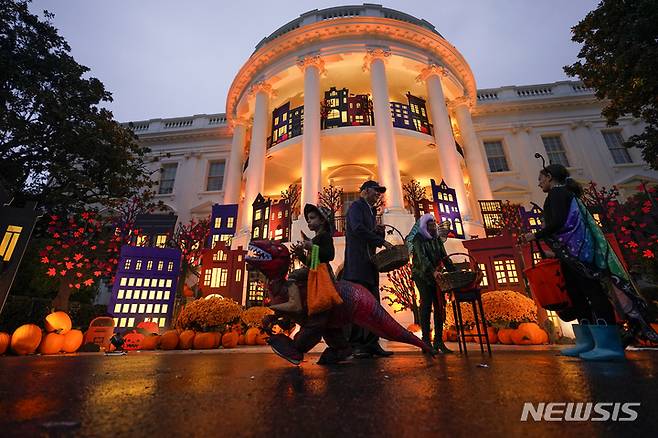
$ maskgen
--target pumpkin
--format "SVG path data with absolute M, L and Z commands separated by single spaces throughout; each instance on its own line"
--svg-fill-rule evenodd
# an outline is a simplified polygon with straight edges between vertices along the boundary
M 0 355 L 5 353 L 7 350 L 10 344 L 11 338 L 9 334 L 2 332 L 0 332 Z
M 46 355 L 51 354 L 55 354 L 59 353 L 62 349 L 64 342 L 65 335 L 60 334 L 52 332 L 43 337 L 38 349 L 39 353 Z
M 141 344 L 145 336 L 142 334 L 135 331 L 123 336 L 124 342 L 123 348 L 128 351 L 137 350 L 141 349 Z
M 184 330 L 179 336 L 179 348 L 185 350 L 191 349 L 193 347 L 193 343 L 195 336 L 195 332 L 192 330 Z
M 214 336 L 213 348 L 217 348 L 221 345 L 221 341 L 222 335 L 220 332 L 213 332 Z
M 244 334 L 240 334 L 238 337 L 238 345 L 245 345 L 245 336 Z
M 141 344 L 140 349 L 143 350 L 153 350 L 157 349 L 160 343 L 160 336 L 156 334 L 150 334 L 152 335 L 145 336 L 142 341 Z
M 160 348 L 163 350 L 173 350 L 177 348 L 179 341 L 179 336 L 177 330 L 168 330 L 164 334 L 160 336 Z
M 149 321 L 143 321 L 139 323 L 138 322 L 137 328 L 140 328 L 145 330 L 150 333 L 159 334 L 159 326 L 155 322 Z
M 534 345 L 541 344 L 544 338 L 543 330 L 535 323 L 522 323 L 516 330 L 512 332 L 511 339 L 515 345 Z
M 74 353 L 79 349 L 83 342 L 84 337 L 82 331 L 74 329 L 64 335 L 64 343 L 62 349 L 63 353 Z
M 419 332 L 421 331 L 421 327 L 417 324 L 413 323 L 414 324 L 410 324 L 407 328 L 408 331 L 414 333 Z
M 490 344 L 493 344 L 498 343 L 498 338 L 497 331 L 495 327 L 489 326 L 488 328 L 487 326 L 488 335 Z
M 214 344 L 216 339 L 215 333 L 205 332 L 203 333 L 197 333 L 193 340 L 193 347 L 195 350 L 210 349 L 214 348 Z
M 263 332 L 261 332 L 256 339 L 256 344 L 259 345 L 267 345 L 267 340 L 269 337 L 269 335 L 267 333 Z
M 248 345 L 256 345 L 257 341 L 257 337 L 258 337 L 260 333 L 260 329 L 255 327 L 250 327 L 247 331 L 245 335 L 245 344 Z
M 56 332 L 62 334 L 66 334 L 72 327 L 72 323 L 70 317 L 65 312 L 61 311 L 57 311 L 50 314 L 46 316 L 45 321 L 45 328 L 47 332 Z
M 228 349 L 229 348 L 233 348 L 237 347 L 238 343 L 238 336 L 237 332 L 235 332 L 231 331 L 224 334 L 221 341 L 223 347 Z
M 505 344 L 508 345 L 513 343 L 512 338 L 511 340 L 511 335 L 514 330 L 515 329 L 503 328 L 498 331 L 497 336 L 498 334 L 498 339 L 501 344 Z
M 446 336 L 447 340 L 452 342 L 456 342 L 458 339 L 457 334 L 458 336 L 457 330 L 451 328 L 446 331 Z
M 26 324 L 17 328 L 13 333 L 11 337 L 11 347 L 14 352 L 19 355 L 25 355 L 34 353 L 38 347 L 41 341 L 42 335 L 41 329 L 37 326 L 33 324 Z

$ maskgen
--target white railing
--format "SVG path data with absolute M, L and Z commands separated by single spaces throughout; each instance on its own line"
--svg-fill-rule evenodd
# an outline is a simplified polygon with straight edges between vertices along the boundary
M 593 90 L 587 87 L 581 81 L 562 81 L 557 83 L 522 86 L 511 86 L 492 89 L 482 89 L 477 91 L 477 100 L 481 103 L 486 103 L 498 101 L 505 101 L 538 99 L 556 97 L 579 96 L 590 94 L 594 94 Z

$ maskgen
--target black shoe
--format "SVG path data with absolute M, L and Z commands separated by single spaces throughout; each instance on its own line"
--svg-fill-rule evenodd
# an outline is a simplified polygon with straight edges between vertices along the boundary
M 354 358 L 361 359 L 365 359 L 370 358 L 374 355 L 364 346 L 358 346 L 353 348 L 353 354 Z
M 453 350 L 449 349 L 443 342 L 436 342 L 433 347 L 434 347 L 435 351 L 440 354 L 448 354 L 453 353 Z
M 327 347 L 323 352 L 318 360 L 317 364 L 322 365 L 330 365 L 339 363 L 349 358 L 351 354 L 351 348 L 346 348 L 342 350 L 337 350 L 331 347 Z
M 393 355 L 394 354 L 392 351 L 388 351 L 383 349 L 378 342 L 376 342 L 372 344 L 367 346 L 367 350 L 371 355 L 381 357 L 389 357 Z
M 268 342 L 275 353 L 284 359 L 295 365 L 299 365 L 303 358 L 303 354 L 298 351 L 294 346 L 294 341 L 287 336 L 282 334 L 277 334 L 269 337 L 267 342 Z

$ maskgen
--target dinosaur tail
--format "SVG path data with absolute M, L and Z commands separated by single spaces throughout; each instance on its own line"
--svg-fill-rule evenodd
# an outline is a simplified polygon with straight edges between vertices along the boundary
M 382 307 L 368 290 L 361 286 L 346 282 L 341 282 L 341 292 L 346 292 L 341 294 L 346 305 L 352 307 L 352 318 L 354 323 L 370 331 L 376 335 L 383 338 L 416 346 L 427 352 L 433 352 L 432 347 L 404 328 Z M 345 283 L 349 284 L 349 287 L 345 287 Z

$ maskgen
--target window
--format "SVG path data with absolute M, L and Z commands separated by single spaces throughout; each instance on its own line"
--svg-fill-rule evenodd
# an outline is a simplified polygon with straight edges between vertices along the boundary
M 135 270 L 141 270 L 142 266 L 142 260 L 137 260 L 135 267 Z
M 549 160 L 550 164 L 560 164 L 566 167 L 569 167 L 569 162 L 567 158 L 565 150 L 560 137 L 558 136 L 543 136 L 542 141 L 546 150 Z
M 131 259 L 126 259 L 124 265 L 124 269 L 126 270 L 130 269 L 131 263 Z
M 501 284 L 510 283 L 518 283 L 518 276 L 516 267 L 515 263 L 513 259 L 505 259 L 501 260 L 494 260 L 494 270 L 496 274 L 496 279 L 497 283 Z
M 214 228 L 221 228 L 221 222 L 222 218 L 220 217 L 216 217 L 214 221 Z
M 223 182 L 225 165 L 225 161 L 214 161 L 210 162 L 207 181 L 207 191 L 220 191 L 223 187 Z
M 481 271 L 483 275 L 483 277 L 480 285 L 483 287 L 487 287 L 489 285 L 488 281 L 488 277 L 487 273 L 486 266 L 485 264 L 478 264 L 479 268 Z
M 159 261 L 158 264 L 157 269 L 158 271 L 162 271 L 164 267 L 164 263 L 163 261 Z
M 227 285 L 228 274 L 228 270 L 223 268 L 212 268 L 211 284 L 210 285 L 211 288 L 224 287 Z
M 620 131 L 601 131 L 607 146 L 611 153 L 615 164 L 619 164 L 632 163 L 628 150 L 623 145 L 624 141 L 621 135 Z
M 0 259 L 5 262 L 8 262 L 11 258 L 15 248 L 18 241 L 23 227 L 13 225 L 9 225 L 3 237 L 2 242 L 0 242 Z
M 121 309 L 121 304 L 117 303 L 118 304 L 115 304 L 113 313 L 120 313 Z
M 161 170 L 161 175 L 158 194 L 169 194 L 173 192 L 174 183 L 177 169 L 177 163 L 167 163 L 162 165 Z
M 258 239 L 260 236 L 260 231 L 259 227 L 255 227 L 252 234 L 252 238 L 254 239 Z
M 165 291 L 164 294 L 164 298 L 165 300 L 169 300 L 170 298 L 170 291 Z
M 146 313 L 152 313 L 153 311 L 153 304 L 147 304 L 146 309 Z
M 147 242 L 147 236 L 145 235 L 138 235 L 136 241 L 136 246 L 141 247 L 146 246 Z
M 155 246 L 160 248 L 164 248 L 166 245 L 167 239 L 167 235 L 165 234 L 161 234 L 156 236 L 156 241 Z
M 131 290 L 127 290 L 125 297 L 125 299 L 132 299 L 132 295 L 133 291 Z M 137 298 L 137 295 L 136 296 Z
M 254 212 L 254 216 L 253 220 L 256 221 L 261 219 L 262 215 L 262 211 L 263 210 L 259 209 Z
M 168 304 L 162 304 L 161 309 L 161 313 L 167 313 L 168 309 Z
M 484 142 L 484 146 L 488 161 L 490 170 L 492 172 L 500 172 L 509 171 L 509 167 L 506 159 L 502 143 L 501 141 L 491 141 L 487 142 Z
M 138 313 L 144 313 L 145 311 L 145 304 L 139 304 L 138 311 Z
M 150 285 L 150 280 L 151 282 L 150 278 L 146 278 L 143 283 L 144 287 L 149 287 Z
M 160 313 L 160 304 L 155 304 L 154 307 L 154 313 Z
M 156 295 L 156 291 L 155 290 L 151 290 L 149 293 L 149 295 L 148 299 L 150 300 L 154 300 Z
M 151 270 L 153 266 L 153 261 L 149 260 L 148 262 L 147 260 L 147 265 L 146 269 L 149 270 Z
M 137 304 L 131 304 L 130 311 L 130 313 L 136 313 L 137 311 Z
M 234 217 L 228 217 L 227 219 L 227 223 L 226 227 L 230 229 L 231 228 L 233 228 L 234 224 Z
M 163 288 L 165 284 L 165 279 L 159 279 L 158 284 L 158 286 L 156 287 Z
M 134 286 L 135 282 L 135 278 L 133 277 L 129 277 L 128 280 L 128 284 L 129 288 L 130 286 Z
M 236 282 L 240 282 L 242 277 L 242 272 L 239 268 L 237 271 L 236 269 L 235 280 Z
M 541 253 L 536 251 L 532 253 L 532 257 L 534 262 L 537 263 L 541 261 L 542 260 Z
M 173 261 L 169 261 L 168 263 L 168 267 L 167 268 L 168 272 L 172 272 L 173 271 L 173 267 L 174 265 Z
M 123 289 L 119 289 L 117 294 L 117 298 L 119 299 L 123 299 L 124 298 L 125 290 Z
M 119 328 L 120 327 L 126 327 L 126 318 L 120 318 Z
M 137 287 L 141 287 L 142 285 L 143 279 L 138 277 L 136 280 L 136 285 Z

